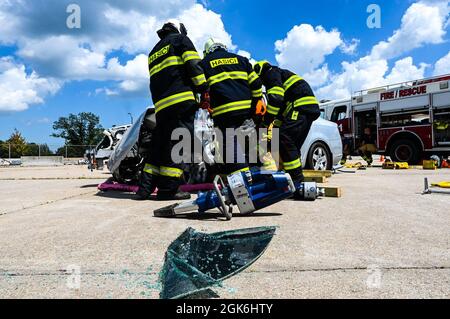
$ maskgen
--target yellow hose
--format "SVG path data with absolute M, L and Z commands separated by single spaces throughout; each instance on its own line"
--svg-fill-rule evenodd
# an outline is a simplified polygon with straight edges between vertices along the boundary
M 443 181 L 445 182 L 433 183 L 430 185 L 443 188 L 450 188 L 450 181 Z

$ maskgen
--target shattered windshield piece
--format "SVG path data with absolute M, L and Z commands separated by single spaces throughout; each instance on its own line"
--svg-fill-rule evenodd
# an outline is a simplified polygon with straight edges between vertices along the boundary
M 165 256 L 165 262 L 160 277 L 162 288 L 160 296 L 163 299 L 181 298 L 206 290 L 210 287 L 218 285 L 224 280 L 242 271 L 258 259 L 266 249 L 275 233 L 276 227 L 271 226 L 227 231 L 210 234 L 198 232 L 191 228 L 186 229 L 169 247 Z

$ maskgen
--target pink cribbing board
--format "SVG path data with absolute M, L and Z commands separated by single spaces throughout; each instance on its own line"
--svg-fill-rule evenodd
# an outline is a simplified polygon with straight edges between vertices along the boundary
M 105 182 L 98 185 L 98 189 L 101 191 L 112 191 L 131 192 L 136 193 L 139 188 L 137 185 L 132 185 L 122 184 L 114 182 L 113 183 L 109 182 Z M 205 183 L 203 184 L 188 184 L 180 186 L 180 191 L 186 192 L 195 193 L 199 191 L 207 191 L 215 189 L 212 183 Z M 156 194 L 156 191 L 153 193 Z

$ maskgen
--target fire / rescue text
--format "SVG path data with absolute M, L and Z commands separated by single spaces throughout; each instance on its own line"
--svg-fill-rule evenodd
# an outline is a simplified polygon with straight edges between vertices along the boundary
M 381 93 L 380 98 L 382 100 L 386 100 L 405 97 L 416 95 L 426 94 L 427 92 L 427 87 L 425 86 L 419 86 L 419 87 L 397 90 L 398 91 L 385 92 Z

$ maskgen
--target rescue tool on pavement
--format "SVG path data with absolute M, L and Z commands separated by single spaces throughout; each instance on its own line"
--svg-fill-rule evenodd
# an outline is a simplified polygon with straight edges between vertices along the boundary
M 156 217 L 173 217 L 178 214 L 197 211 L 200 214 L 212 209 L 218 208 L 227 220 L 231 220 L 234 206 L 236 206 L 241 214 L 249 214 L 291 197 L 297 191 L 304 200 L 314 200 L 318 197 L 323 195 L 323 190 L 318 188 L 315 182 L 305 182 L 295 186 L 289 173 L 280 172 L 264 171 L 254 169 L 251 171 L 233 173 L 227 176 L 227 186 L 219 175 L 215 177 L 214 184 L 214 190 L 206 192 L 200 192 L 197 199 L 193 201 L 187 201 L 158 209 L 153 212 Z

